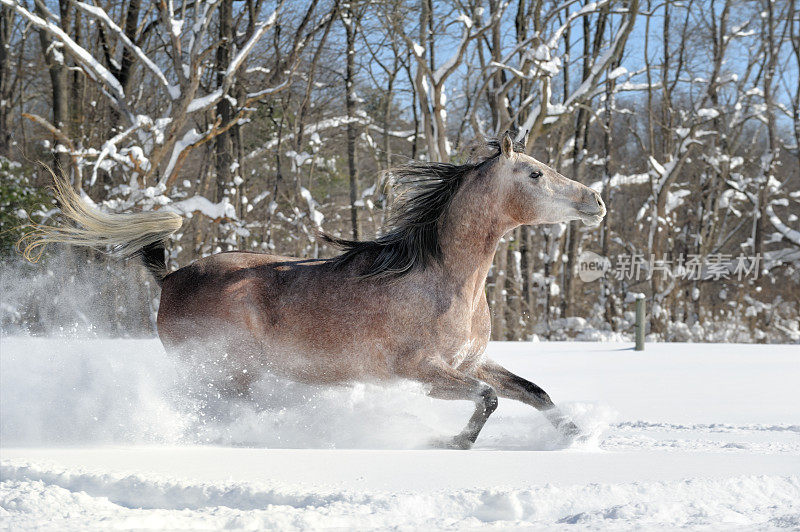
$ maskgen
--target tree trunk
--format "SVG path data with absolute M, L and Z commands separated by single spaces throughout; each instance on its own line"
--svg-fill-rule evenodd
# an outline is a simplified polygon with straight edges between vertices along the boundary
M 767 0 L 764 10 L 766 14 L 765 21 L 765 30 L 766 62 L 763 81 L 764 102 L 766 107 L 767 127 L 767 152 L 757 197 L 754 245 L 754 254 L 763 256 L 764 239 L 766 230 L 766 209 L 768 201 L 768 188 L 770 178 L 773 174 L 778 157 L 778 143 L 776 130 L 775 105 L 773 94 L 773 82 L 777 60 L 777 52 L 776 47 L 781 46 L 775 42 L 775 16 L 773 0 Z
M 11 137 L 11 127 L 10 123 L 11 113 L 11 64 L 9 50 L 9 46 L 11 34 L 11 25 L 12 15 L 9 9 L 4 6 L 0 7 L 0 156 L 6 157 L 10 157 Z
M 130 86 L 135 60 L 135 54 L 126 45 L 123 49 L 119 72 L 117 77 L 123 87 L 124 91 L 127 93 Z M 125 34 L 132 42 L 136 42 L 137 26 L 139 19 L 141 4 L 141 0 L 129 0 L 126 13 L 124 30 Z
M 224 197 L 228 195 L 228 191 L 233 178 L 233 152 L 232 131 L 228 129 L 215 137 L 214 142 L 216 182 L 216 201 L 220 201 Z M 217 85 L 222 87 L 225 70 L 231 59 L 233 44 L 233 0 L 221 0 L 218 10 L 219 14 L 219 45 L 216 51 L 215 65 L 217 74 Z M 226 125 L 233 117 L 233 108 L 226 94 L 216 105 L 216 118 Z
M 216 65 L 218 87 L 222 85 L 225 70 L 230 61 L 233 43 L 233 35 L 232 12 L 233 0 L 221 0 L 219 8 L 219 45 L 216 51 Z M 216 162 L 215 166 L 217 177 L 217 202 L 225 195 L 227 184 L 232 178 L 231 167 L 233 149 L 229 130 L 215 136 L 215 154 Z M 223 97 L 216 105 L 216 114 L 223 124 L 228 123 L 232 117 L 232 105 L 227 97 Z
M 388 169 L 391 165 L 391 147 L 389 137 L 390 114 L 393 100 L 392 93 L 396 74 L 396 70 L 388 75 L 386 94 L 383 97 L 382 121 L 383 133 L 382 141 L 383 143 L 382 155 L 383 163 L 383 169 Z
M 68 86 L 69 96 L 68 124 L 67 128 L 72 136 L 77 138 L 79 144 L 88 136 L 84 130 L 86 123 L 83 106 L 85 85 L 85 78 L 83 73 L 76 70 L 67 73 L 69 88 Z M 73 39 L 78 45 L 82 45 L 81 41 L 83 37 L 82 30 L 83 26 L 82 15 L 80 11 L 75 8 L 74 34 Z M 75 171 L 74 176 L 74 186 L 78 189 L 82 188 L 81 173 Z
M 347 55 L 346 60 L 346 111 L 348 119 L 347 130 L 347 145 L 351 226 L 352 239 L 359 240 L 358 212 L 356 204 L 358 197 L 358 177 L 356 143 L 358 134 L 356 125 L 353 121 L 356 115 L 356 100 L 354 84 L 355 70 L 354 60 L 355 56 L 355 50 L 356 28 L 357 22 L 354 18 L 352 9 L 347 8 L 343 11 L 347 18 L 343 19 L 346 32 Z
M 613 115 L 615 104 L 615 83 L 612 79 L 606 86 L 605 111 L 605 117 L 603 140 L 604 161 L 603 174 L 603 185 L 601 196 L 608 212 L 603 220 L 601 228 L 601 255 L 609 259 L 611 222 L 613 210 L 611 206 L 612 198 L 611 194 L 612 148 Z M 606 322 L 611 326 L 612 330 L 616 330 L 616 316 L 617 312 L 609 272 L 601 278 L 602 292 L 601 299 L 603 303 Z M 612 64 L 612 68 L 617 68 L 622 61 L 618 60 Z
M 39 31 L 40 45 L 45 58 L 51 82 L 52 124 L 69 137 L 69 132 L 67 128 L 68 120 L 68 96 L 69 92 L 68 81 L 68 69 L 65 63 L 66 59 L 61 48 L 56 46 L 53 39 L 44 31 Z M 68 171 L 70 159 L 65 146 L 61 148 L 58 139 L 54 139 L 52 152 L 57 171 L 64 172 Z M 59 3 L 61 19 L 59 24 L 63 31 L 69 32 L 70 20 L 70 12 L 67 0 L 60 0 Z M 35 11 L 41 17 L 45 18 L 46 14 L 39 3 L 35 3 Z

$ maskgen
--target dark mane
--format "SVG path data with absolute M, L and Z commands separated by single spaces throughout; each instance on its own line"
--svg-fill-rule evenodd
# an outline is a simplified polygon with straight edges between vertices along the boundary
M 361 278 L 387 278 L 403 276 L 418 267 L 423 268 L 440 259 L 442 252 L 439 239 L 439 223 L 448 211 L 451 201 L 463 184 L 465 176 L 500 154 L 500 145 L 497 139 L 490 139 L 472 147 L 469 161 L 461 165 L 447 163 L 414 161 L 388 171 L 395 183 L 407 187 L 406 193 L 400 195 L 393 205 L 387 232 L 374 240 L 356 241 L 338 238 L 325 234 L 321 235 L 324 240 L 344 250 L 342 254 L 329 260 L 336 269 L 351 264 L 356 258 L 363 258 L 366 265 L 360 273 Z M 522 145 L 515 145 L 515 151 L 522 151 Z

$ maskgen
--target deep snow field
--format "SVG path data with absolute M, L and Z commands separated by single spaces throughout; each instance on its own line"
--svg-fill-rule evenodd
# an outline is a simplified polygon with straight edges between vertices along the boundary
M 428 399 L 418 385 L 403 382 L 387 389 L 369 385 L 321 389 L 268 379 L 257 384 L 253 402 L 200 399 L 200 392 L 186 393 L 185 369 L 167 357 L 157 340 L 94 340 L 0 337 L 0 529 L 152 529 L 473 529 L 691 529 L 738 530 L 800 528 L 800 346 L 649 343 L 645 352 L 633 352 L 627 343 L 492 343 L 488 354 L 543 387 L 591 437 L 585 442 L 565 447 L 540 413 L 503 398 L 472 451 L 430 450 L 430 440 L 459 432 L 469 416 L 472 404 Z

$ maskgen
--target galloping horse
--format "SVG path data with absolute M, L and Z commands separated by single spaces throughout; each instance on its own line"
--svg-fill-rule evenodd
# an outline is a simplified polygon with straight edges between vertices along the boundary
M 209 256 L 168 274 L 165 259 L 164 240 L 182 226 L 181 216 L 165 210 L 123 214 L 107 214 L 85 204 L 65 181 L 56 179 L 56 194 L 69 225 L 35 226 L 25 254 L 51 241 L 98 247 L 111 244 L 122 256 L 139 254 L 162 287 L 157 323 L 159 336 L 167 351 L 211 358 L 219 379 L 242 393 L 266 371 L 297 381 L 327 384 L 408 379 L 425 384 L 434 398 L 474 401 L 476 407 L 465 429 L 445 446 L 470 449 L 501 396 L 523 402 L 543 412 L 554 426 L 567 436 L 577 435 L 579 429 L 562 415 L 541 387 L 507 370 L 484 355 L 490 336 L 490 314 L 484 286 L 500 237 L 521 224 L 548 224 L 577 220 L 596 226 L 607 212 L 597 192 L 568 178 L 521 152 L 507 134 L 501 141 L 487 141 L 485 156 L 462 165 L 433 162 L 414 162 L 391 171 L 398 180 L 411 182 L 411 193 L 397 201 L 389 231 L 373 241 L 354 241 L 324 237 L 344 250 L 332 259 L 311 260 L 248 252 L 226 252 Z

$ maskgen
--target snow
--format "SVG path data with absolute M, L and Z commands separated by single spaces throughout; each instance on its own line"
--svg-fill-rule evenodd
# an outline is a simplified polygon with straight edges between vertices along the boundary
M 174 169 L 180 155 L 186 148 L 202 140 L 204 136 L 195 129 L 191 128 L 185 132 L 183 136 L 180 140 L 176 141 L 173 147 L 170 159 L 160 180 L 162 184 L 166 182 Z
M 626 38 L 635 17 L 628 17 L 617 31 L 613 40 L 600 57 L 594 62 L 589 75 L 569 96 L 563 103 L 565 107 L 569 108 L 583 100 L 595 87 L 601 74 L 608 66 L 614 56 L 614 51 Z M 558 42 L 574 19 L 607 4 L 609 0 L 604 0 L 600 2 L 588 2 L 579 10 L 573 11 L 566 19 L 559 29 L 554 32 L 548 42 L 548 49 L 553 50 L 559 49 Z M 531 130 L 541 111 L 542 104 L 530 112 L 520 130 Z M 550 104 L 551 91 L 548 84 L 546 92 L 542 99 L 546 110 Z M 547 65 L 553 67 L 557 65 Z
M 300 192 L 301 196 L 307 203 L 309 214 L 312 220 L 317 227 L 321 227 L 324 220 L 324 214 L 317 210 L 318 203 L 314 199 L 311 194 L 309 190 L 304 187 L 300 187 Z
M 796 245 L 800 246 L 800 231 L 791 228 L 785 225 L 780 219 L 775 212 L 772 204 L 768 204 L 766 207 L 766 213 L 772 225 L 785 237 Z
M 150 165 L 149 160 L 145 157 L 144 152 L 140 147 L 134 147 L 118 150 L 117 144 L 125 139 L 138 129 L 149 125 L 149 119 L 142 115 L 137 115 L 133 124 L 127 129 L 108 140 L 103 145 L 92 168 L 92 174 L 88 184 L 95 185 L 97 178 L 97 172 L 99 168 L 109 169 L 103 164 L 106 157 L 110 157 L 115 159 L 124 164 L 128 165 L 134 160 L 142 170 L 147 170 Z
M 712 119 L 719 116 L 719 112 L 716 109 L 704 108 L 697 111 L 697 115 L 702 118 Z
M 213 220 L 218 220 L 223 218 L 236 219 L 235 207 L 230 202 L 229 198 L 225 197 L 217 203 L 214 203 L 202 196 L 198 195 L 176 202 L 170 204 L 167 209 L 177 212 L 191 218 L 193 213 L 198 212 Z
M 407 529 L 471 529 L 489 524 L 499 528 L 660 529 L 758 529 L 800 526 L 800 351 L 796 346 L 713 344 L 649 344 L 641 354 L 620 343 L 491 343 L 490 356 L 541 385 L 591 436 L 589 442 L 565 448 L 543 417 L 527 406 L 503 399 L 472 452 L 427 449 L 426 440 L 459 430 L 471 411 L 470 404 L 430 399 L 413 383 L 320 388 L 265 379 L 257 385 L 253 396 L 265 405 L 222 400 L 199 409 L 196 395 L 181 393 L 184 371 L 153 339 L 83 339 L 2 337 L 0 341 L 0 522 L 4 528 L 73 530 L 125 528 L 214 529 L 400 528 Z
M 611 71 L 608 75 L 608 79 L 611 80 L 615 79 L 623 75 L 628 73 L 628 70 L 624 67 L 620 66 Z
M 180 36 L 183 30 L 184 20 L 174 19 L 170 19 L 170 23 L 172 35 L 176 38 L 180 38 Z
M 296 169 L 304 165 L 313 161 L 312 155 L 304 151 L 300 153 L 293 150 L 289 150 L 286 152 L 286 156 L 291 159 Z
M 684 204 L 684 198 L 691 195 L 691 190 L 685 189 L 681 189 L 673 191 L 668 191 L 665 206 L 665 213 L 669 213 L 673 211 L 679 207 Z
M 653 156 L 648 156 L 648 160 L 653 168 L 659 176 L 663 176 L 668 173 L 664 166 L 659 163 Z
M 357 113 L 360 115 L 350 117 L 344 116 L 340 116 L 324 119 L 318 122 L 305 126 L 303 131 L 305 136 L 310 134 L 310 139 L 319 144 L 319 132 L 326 129 L 330 129 L 339 128 L 350 123 L 356 123 L 365 125 L 371 129 L 381 133 L 385 131 L 375 124 L 371 123 L 371 120 L 366 113 Z M 245 159 L 251 160 L 278 146 L 278 139 L 273 138 L 246 155 Z M 411 141 L 413 140 L 414 131 L 386 131 L 389 135 Z M 284 136 L 283 141 L 295 138 L 294 132 Z
M 259 193 L 251 203 L 253 205 L 255 205 L 259 203 L 268 196 L 270 195 L 270 191 L 264 191 L 260 193 Z
M 63 48 L 63 44 L 54 41 L 46 48 L 46 53 L 52 53 L 53 61 L 59 64 L 64 64 L 64 58 L 63 53 L 58 48 Z
M 217 103 L 222 98 L 223 94 L 222 89 L 218 89 L 204 96 L 193 99 L 188 105 L 186 110 L 187 114 L 197 112 L 208 108 Z
M 538 68 L 550 76 L 555 76 L 559 71 L 562 65 L 561 61 L 559 57 L 551 57 L 551 49 L 546 45 L 542 43 L 535 48 L 532 57 L 536 60 Z
M 609 180 L 608 186 L 612 189 L 626 185 L 633 185 L 649 183 L 650 177 L 648 173 L 626 175 L 615 173 Z M 602 180 L 591 183 L 590 187 L 599 193 L 602 193 L 604 184 Z

